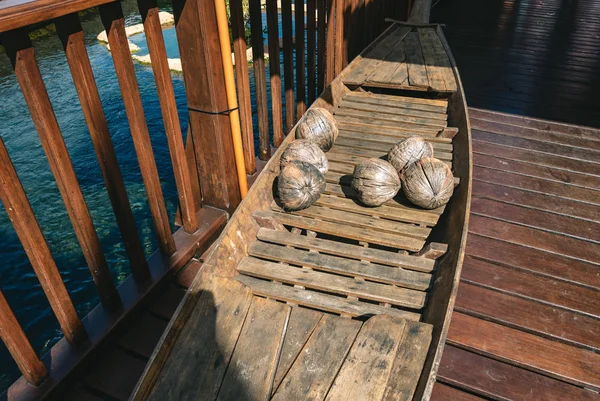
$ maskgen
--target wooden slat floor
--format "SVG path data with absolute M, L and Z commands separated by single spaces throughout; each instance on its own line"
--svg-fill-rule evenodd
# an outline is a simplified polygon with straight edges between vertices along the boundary
M 600 131 L 474 109 L 470 109 L 474 164 L 472 204 L 467 250 L 453 316 L 432 400 L 599 400 L 600 382 Z
M 469 106 L 589 126 L 600 127 L 600 98 L 596 95 L 600 89 L 600 2 L 592 0 L 440 0 L 434 8 L 431 20 L 446 24 L 445 33 L 457 63 L 465 90 Z

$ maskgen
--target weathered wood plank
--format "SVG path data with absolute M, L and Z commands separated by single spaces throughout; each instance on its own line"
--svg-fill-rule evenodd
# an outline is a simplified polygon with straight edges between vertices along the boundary
M 306 399 L 323 400 L 356 337 L 361 327 L 361 322 L 328 315 L 325 315 L 318 324 L 308 341 L 289 371 L 272 399 L 276 401 L 285 401 L 293 399 Z
M 358 101 L 353 97 L 345 96 L 340 104 L 340 108 L 351 109 L 366 111 L 376 112 L 384 114 L 403 115 L 408 116 L 425 118 L 446 121 L 448 117 L 446 113 L 440 112 L 423 111 L 415 108 L 408 107 L 414 105 L 413 103 L 409 103 L 402 105 L 407 107 L 389 106 L 384 104 L 377 104 L 377 102 L 370 103 Z
M 448 335 L 447 343 L 476 351 L 478 353 L 561 380 L 577 385 L 597 390 L 600 389 L 600 355 L 593 352 L 539 337 L 534 335 L 459 313 L 454 313 Z
M 352 113 L 346 113 L 348 114 L 343 116 L 334 114 L 336 121 L 340 126 L 346 123 L 351 123 L 355 125 L 370 127 L 382 130 L 392 130 L 396 129 L 409 130 L 415 134 L 435 136 L 439 133 L 440 129 L 441 128 L 404 122 L 397 122 L 377 120 L 378 119 L 371 120 L 360 117 L 353 116 Z
M 446 120 L 441 120 L 419 117 L 415 117 L 399 114 L 392 114 L 380 113 L 376 111 L 358 110 L 351 110 L 344 108 L 340 108 L 335 110 L 334 116 L 335 115 L 337 119 L 343 119 L 344 117 L 359 118 L 364 118 L 369 119 L 370 122 L 378 121 L 396 124 L 408 124 L 417 126 L 413 128 L 433 127 L 440 130 L 447 126 Z
M 366 79 L 367 82 L 372 82 L 384 84 L 390 82 L 393 74 L 404 61 L 406 58 L 405 47 L 403 43 L 400 43 L 372 72 Z
M 449 386 L 443 384 L 438 381 L 434 385 L 431 397 L 431 401 L 446 401 L 450 400 L 455 401 L 483 401 L 488 399 L 485 399 Z
M 447 91 L 445 82 L 441 72 L 442 67 L 438 56 L 434 47 L 430 36 L 428 33 L 434 29 L 430 28 L 418 28 L 417 31 L 426 71 L 430 90 L 437 92 L 442 92 Z
M 387 129 L 383 130 L 372 126 L 348 124 L 343 123 L 339 125 L 339 134 L 335 144 L 344 144 L 344 146 L 363 147 L 354 141 L 362 141 L 367 147 L 376 146 L 377 148 L 391 146 L 399 141 L 412 136 L 419 136 L 432 145 L 436 149 L 452 152 L 453 146 L 450 139 L 433 136 L 428 134 L 423 135 L 406 130 L 399 129 L 395 130 Z M 349 145 L 349 140 L 353 140 L 354 145 Z
M 285 136 L 283 129 L 282 101 L 281 86 L 280 59 L 278 10 L 276 0 L 268 0 L 266 3 L 266 8 L 268 32 L 269 67 L 271 98 L 272 125 L 273 129 L 273 145 L 278 148 L 283 141 Z
M 408 81 L 410 85 L 419 87 L 428 88 L 430 84 L 428 78 L 424 57 L 422 51 L 418 33 L 416 32 L 411 32 L 405 37 L 406 61 L 408 69 Z
M 392 284 L 396 286 L 420 290 L 425 290 L 429 288 L 432 277 L 430 274 L 407 270 L 397 267 L 385 266 L 367 262 L 353 260 L 341 257 L 295 249 L 256 241 L 249 245 L 248 254 L 257 258 L 263 259 L 311 268 L 315 270 L 333 273 L 351 277 L 367 279 L 374 282 Z
M 313 250 L 343 257 L 369 261 L 380 264 L 399 267 L 407 269 L 425 272 L 429 272 L 433 271 L 435 265 L 434 261 L 393 252 L 370 248 L 317 238 L 312 238 L 286 232 L 282 232 L 265 228 L 260 228 L 256 237 L 262 241 L 295 247 L 308 250 Z
M 427 99 L 425 98 L 378 94 L 355 92 L 351 92 L 344 96 L 342 100 L 350 100 L 358 102 L 390 107 L 407 108 L 432 112 L 443 113 L 447 112 L 448 100 Z
M 417 384 L 419 380 L 432 338 L 433 325 L 407 321 L 405 324 L 405 330 L 398 346 L 387 384 L 385 393 L 382 400 L 389 401 L 399 401 L 403 400 L 408 401 L 412 400 Z
M 344 162 L 343 157 L 347 156 L 348 158 L 346 163 L 358 161 L 359 162 L 367 158 L 378 158 L 387 159 L 387 154 L 393 145 L 384 151 L 380 150 L 350 147 L 337 143 L 327 154 L 328 159 L 335 161 Z M 433 156 L 443 161 L 452 161 L 453 157 L 452 153 L 441 150 L 435 151 Z M 353 159 L 348 156 L 352 156 L 357 157 L 357 159 Z M 381 148 L 387 148 L 387 146 L 383 146 Z
M 154 362 L 153 372 L 145 372 L 145 377 L 158 376 L 154 389 L 140 388 L 137 393 L 146 392 L 149 400 L 181 399 L 216 398 L 236 343 L 251 303 L 252 297 L 250 290 L 237 281 L 204 275 L 200 280 L 202 292 L 192 313 L 177 337 L 169 340 L 172 342 L 162 345 L 170 348 L 162 356 L 163 360 Z
M 323 313 L 317 312 L 310 309 L 299 307 L 293 307 L 290 316 L 286 331 L 281 353 L 277 367 L 275 377 L 273 384 L 273 392 L 275 392 L 283 379 L 288 372 L 290 368 L 297 358 L 319 322 L 323 318 Z
M 236 279 L 251 288 L 254 294 L 267 297 L 332 313 L 342 314 L 351 317 L 368 317 L 380 314 L 386 314 L 410 320 L 419 321 L 420 317 L 418 313 L 410 312 L 393 307 L 386 307 L 376 304 L 363 302 L 345 297 L 332 295 L 271 282 L 244 275 L 238 275 Z
M 303 286 L 307 288 L 314 289 L 381 302 L 385 302 L 395 305 L 418 309 L 422 308 L 425 303 L 425 293 L 423 292 L 364 281 L 358 281 L 351 278 L 313 271 L 271 262 L 263 261 L 253 258 L 246 258 L 237 266 L 238 272 L 260 278 L 269 279 L 289 284 Z
M 440 40 L 435 28 L 419 28 L 418 30 L 428 73 L 429 74 L 431 70 L 434 70 L 434 75 L 438 76 L 443 84 L 438 87 L 434 86 L 430 76 L 430 83 L 433 89 L 440 88 L 436 90 L 442 91 L 442 86 L 445 91 L 453 92 L 457 90 L 457 86 L 454 74 L 447 54 Z
M 278 356 L 291 309 L 288 305 L 262 298 L 254 297 L 243 326 L 220 389 L 217 399 L 219 401 L 236 401 L 246 397 L 255 400 L 267 400 L 271 393 L 272 383 L 278 361 Z

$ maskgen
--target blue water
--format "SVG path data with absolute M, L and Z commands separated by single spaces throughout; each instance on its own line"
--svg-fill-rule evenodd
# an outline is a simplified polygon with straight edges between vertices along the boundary
M 0 135 L 7 147 L 79 316 L 83 318 L 98 302 L 95 288 L 28 111 L 7 57 L 2 55 L 0 59 L 0 122 Z M 36 57 L 73 164 L 115 282 L 119 285 L 130 273 L 130 269 L 74 86 L 61 45 L 55 35 L 34 40 Z M 141 239 L 147 256 L 157 249 L 154 231 L 144 188 L 111 57 L 105 46 L 97 42 L 96 35 L 104 29 L 96 13 L 87 13 L 82 19 L 87 49 Z M 0 286 L 38 355 L 44 355 L 62 336 L 58 324 L 4 209 L 0 208 Z M 169 216 L 173 222 L 177 204 L 176 188 L 151 66 L 134 63 L 152 143 Z M 0 341 L 0 393 L 21 375 L 4 345 Z M 183 76 L 173 72 L 172 77 L 183 133 L 187 127 L 187 113 Z M 128 26 L 141 21 L 134 1 L 127 0 L 122 3 Z M 174 27 L 164 31 L 168 57 L 179 57 Z M 253 69 L 249 66 L 256 151 L 258 151 L 258 128 Z M 141 48 L 138 55 L 148 54 L 144 34 L 139 34 L 130 39 Z M 268 85 L 268 102 L 271 103 L 270 85 Z M 272 135 L 272 120 L 269 114 L 269 121 Z M 161 9 L 171 12 L 168 6 Z M 268 83 L 269 69 L 266 61 Z

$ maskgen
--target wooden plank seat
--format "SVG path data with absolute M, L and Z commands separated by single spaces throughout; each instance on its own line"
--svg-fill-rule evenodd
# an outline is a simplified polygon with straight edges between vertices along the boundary
M 438 29 L 431 27 L 416 27 L 398 26 L 361 58 L 343 79 L 344 84 L 351 87 L 356 86 L 436 92 L 441 93 L 451 93 L 457 91 L 457 84 L 452 70 L 451 63 L 438 34 Z

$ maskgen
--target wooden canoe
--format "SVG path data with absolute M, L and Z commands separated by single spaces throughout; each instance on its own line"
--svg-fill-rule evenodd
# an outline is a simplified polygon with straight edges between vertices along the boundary
M 337 77 L 312 107 L 325 107 L 335 115 L 341 132 L 334 147 L 327 153 L 330 163 L 326 191 L 315 205 L 301 212 L 285 213 L 274 202 L 273 183 L 279 172 L 279 159 L 286 146 L 294 139 L 294 128 L 266 166 L 220 236 L 169 325 L 136 388 L 133 399 L 222 400 L 339 400 L 429 400 L 445 341 L 459 279 L 466 240 L 471 188 L 471 143 L 467 110 L 458 72 L 440 27 L 392 25 Z M 436 156 L 451 165 L 457 186 L 449 204 L 437 210 L 422 210 L 410 204 L 400 196 L 378 208 L 366 208 L 355 201 L 348 181 L 354 165 L 366 157 L 383 157 L 393 143 L 415 133 L 432 142 Z

